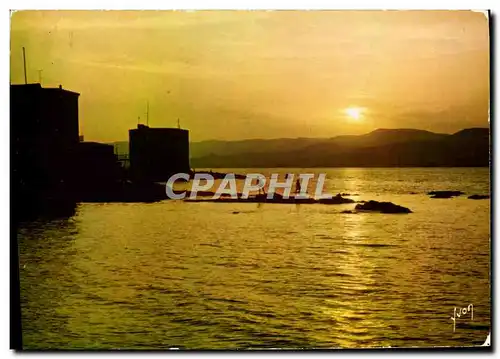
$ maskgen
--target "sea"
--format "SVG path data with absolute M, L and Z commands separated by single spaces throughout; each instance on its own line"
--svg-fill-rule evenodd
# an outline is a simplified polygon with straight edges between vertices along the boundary
M 155 203 L 80 203 L 71 217 L 21 223 L 18 230 L 23 346 L 28 349 L 307 349 L 401 347 L 465 347 L 483 345 L 491 329 L 491 275 L 490 200 L 471 200 L 469 194 L 490 194 L 490 173 L 488 168 L 386 168 L 282 169 L 216 169 L 221 172 L 272 174 L 326 173 L 324 191 L 331 194 L 346 193 L 354 200 L 388 201 L 410 208 L 411 214 L 341 213 L 354 208 L 355 204 L 196 203 L 177 200 L 167 200 Z M 460 190 L 466 194 L 447 199 L 433 199 L 426 193 L 435 190 Z

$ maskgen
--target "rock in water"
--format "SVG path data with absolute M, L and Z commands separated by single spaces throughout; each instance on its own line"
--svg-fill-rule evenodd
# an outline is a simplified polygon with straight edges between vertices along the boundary
M 473 199 L 477 200 L 482 199 L 488 199 L 491 197 L 488 195 L 482 195 L 474 194 L 476 195 L 472 195 L 467 198 L 469 199 Z
M 380 202 L 371 200 L 367 202 L 362 204 L 357 204 L 355 208 L 356 210 L 369 211 L 373 211 L 383 213 L 412 213 L 412 211 L 405 207 L 394 204 L 390 202 Z
M 319 203 L 324 204 L 339 204 L 354 203 L 355 201 L 351 199 L 342 197 L 340 194 L 337 194 L 337 195 L 331 198 L 323 198 L 318 200 Z
M 430 198 L 444 198 L 442 199 L 450 198 L 464 194 L 464 192 L 460 191 L 432 191 L 427 193 L 432 197 Z

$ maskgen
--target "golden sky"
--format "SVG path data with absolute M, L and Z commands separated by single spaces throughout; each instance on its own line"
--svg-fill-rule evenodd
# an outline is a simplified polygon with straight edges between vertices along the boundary
M 138 116 L 145 123 L 146 104 L 149 99 L 149 125 L 155 127 L 176 127 L 178 117 L 183 128 L 190 129 L 190 140 L 302 137 L 333 137 L 337 135 L 366 133 L 377 128 L 418 128 L 438 132 L 454 132 L 467 127 L 487 127 L 489 103 L 489 37 L 488 20 L 484 14 L 467 11 L 122 11 L 23 11 L 14 13 L 11 19 L 11 83 L 24 83 L 22 47 L 26 47 L 28 82 L 39 82 L 40 69 L 43 86 L 54 87 L 60 84 L 65 88 L 80 93 L 80 131 L 87 140 L 108 142 L 128 139 L 128 129 L 137 126 Z

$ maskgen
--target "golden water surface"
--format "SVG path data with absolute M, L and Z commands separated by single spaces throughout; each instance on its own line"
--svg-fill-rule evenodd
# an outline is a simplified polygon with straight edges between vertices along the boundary
M 320 205 L 187 203 L 180 201 L 167 201 L 151 204 L 79 204 L 75 215 L 70 218 L 22 224 L 19 233 L 23 344 L 25 348 L 84 348 L 161 349 L 172 347 L 194 349 L 373 347 L 386 346 L 465 346 L 482 344 L 490 330 L 490 200 L 471 200 L 464 196 L 448 199 L 430 199 L 426 192 L 432 190 L 462 190 L 469 195 L 489 193 L 489 169 L 327 169 L 326 191 L 360 194 L 353 199 L 387 200 L 411 208 L 414 214 L 394 215 L 373 213 L 343 214 L 342 210 L 354 208 L 354 204 Z M 458 318 L 455 332 L 451 318 L 455 307 L 461 308 L 473 304 L 473 321 L 469 315 Z M 324 172 L 320 170 L 279 169 L 283 173 Z M 240 170 L 234 172 L 257 172 L 268 174 L 273 170 Z

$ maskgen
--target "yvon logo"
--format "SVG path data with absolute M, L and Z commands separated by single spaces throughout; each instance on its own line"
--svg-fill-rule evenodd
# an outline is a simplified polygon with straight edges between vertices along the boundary
M 456 320 L 462 317 L 462 318 L 466 316 L 470 313 L 470 319 L 473 320 L 473 304 L 470 304 L 466 307 L 460 308 L 454 307 L 454 311 L 453 315 L 454 316 L 449 318 L 453 321 L 453 330 L 455 333 L 456 327 Z

